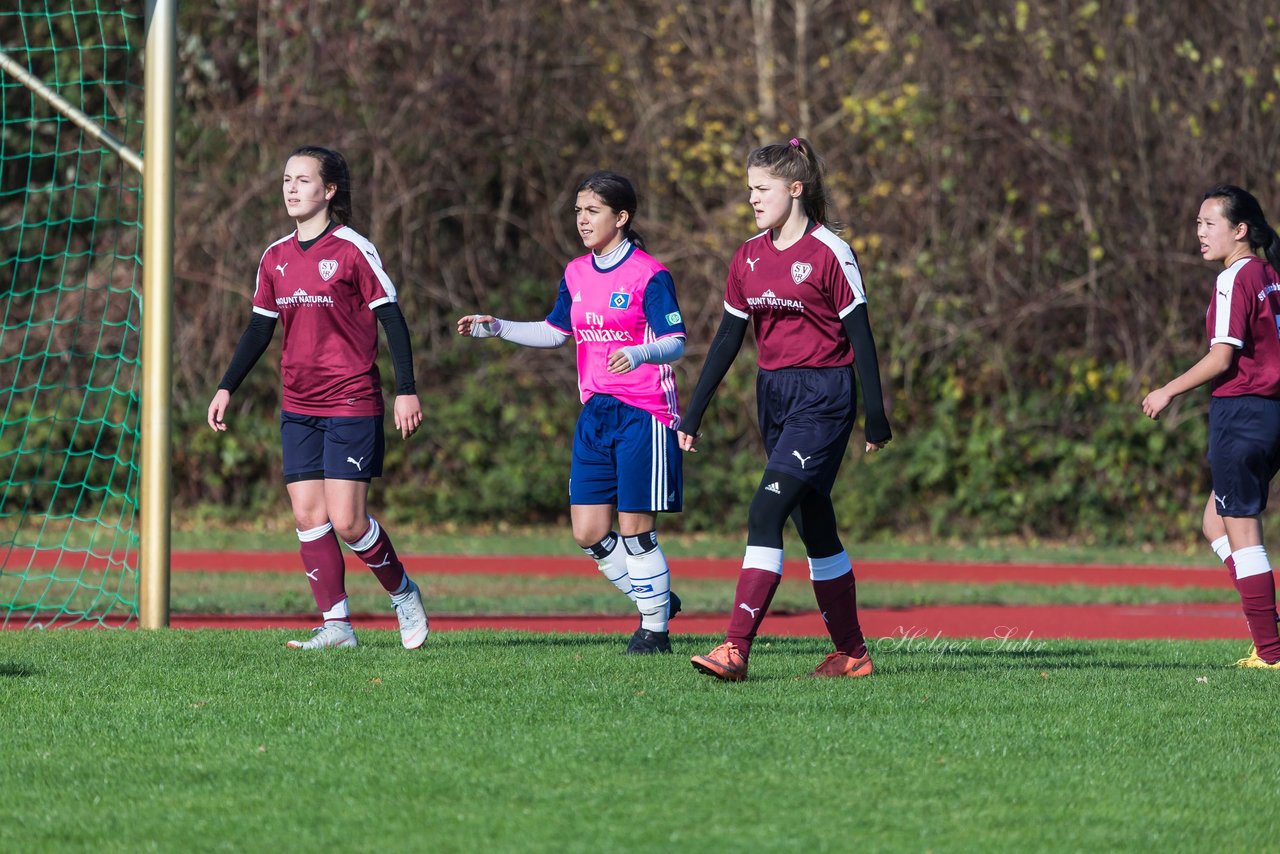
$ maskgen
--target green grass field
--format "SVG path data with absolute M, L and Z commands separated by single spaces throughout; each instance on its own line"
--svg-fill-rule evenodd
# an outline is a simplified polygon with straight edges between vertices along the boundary
M 625 637 L 457 631 L 434 634 L 423 651 L 407 653 L 393 633 L 361 630 L 361 649 L 307 655 L 282 648 L 297 631 L 0 631 L 0 851 L 299 850 L 330 846 L 358 850 L 457 851 L 892 851 L 1267 850 L 1280 833 L 1280 819 L 1256 806 L 1280 786 L 1268 724 L 1280 693 L 1280 675 L 1232 668 L 1247 642 L 1107 642 L 886 639 L 871 642 L 878 669 L 871 679 L 833 682 L 803 679 L 829 648 L 824 638 L 758 641 L 748 683 L 725 685 L 693 671 L 687 660 L 721 639 L 678 634 L 675 655 L 641 660 L 620 655 Z M 623 613 L 625 604 L 582 557 L 580 574 L 556 577 L 439 575 L 421 579 L 432 613 Z M 1054 604 L 1236 601 L 1230 588 L 1093 587 L 1074 585 L 864 583 L 858 589 L 863 608 L 943 604 Z M 171 581 L 174 612 L 309 613 L 315 608 L 301 573 L 176 573 Z M 866 558 L 1206 565 L 1212 557 L 1197 551 L 1127 552 L 1080 547 L 1031 548 L 887 546 L 855 550 Z M 400 538 L 404 553 L 576 554 L 566 531 L 408 533 Z M 175 537 L 175 548 L 293 549 L 297 539 L 273 533 L 189 532 Z M 687 579 L 678 584 L 687 611 L 726 613 L 732 604 L 728 581 Z M 737 538 L 672 537 L 665 544 L 673 556 L 737 556 Z M 386 597 L 368 572 L 348 573 L 352 610 L 384 612 Z M 813 608 L 808 583 L 781 586 L 773 610 Z
M 1006 646 L 964 641 L 873 645 L 879 671 L 869 680 L 817 681 L 800 678 L 827 650 L 819 639 L 776 640 L 756 650 L 748 683 L 723 684 L 696 673 L 686 660 L 715 639 L 681 636 L 675 656 L 636 659 L 620 655 L 621 638 L 481 632 L 437 633 L 419 653 L 405 652 L 393 633 L 365 631 L 360 649 L 308 655 L 282 649 L 289 632 L 155 631 L 0 632 L 0 850 L 215 851 L 348 849 L 434 851 L 761 851 L 1273 850 L 1280 818 L 1261 806 L 1280 785 L 1272 725 L 1280 676 L 1226 666 L 1244 650 L 1239 642 L 1029 642 Z

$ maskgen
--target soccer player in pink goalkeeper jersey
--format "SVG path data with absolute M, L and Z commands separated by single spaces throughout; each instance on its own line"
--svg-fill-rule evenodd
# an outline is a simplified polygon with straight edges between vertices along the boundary
M 1144 414 L 1156 419 L 1175 397 L 1209 382 L 1211 389 L 1208 456 L 1213 486 L 1203 514 L 1203 532 L 1232 575 L 1254 645 L 1249 654 L 1236 663 L 1241 667 L 1280 670 L 1280 636 L 1278 632 L 1274 574 L 1264 544 L 1260 515 L 1266 507 L 1271 482 L 1280 467 L 1280 293 L 1280 237 L 1268 223 L 1255 196 L 1236 186 L 1224 184 L 1210 189 L 1204 196 L 1196 223 L 1201 258 L 1222 264 L 1205 318 L 1209 350 L 1192 368 L 1142 399 Z
M 813 590 L 834 648 L 811 674 L 818 677 L 860 677 L 872 674 L 873 666 L 858 619 L 853 567 L 839 537 L 831 494 L 854 424 L 857 400 L 854 367 L 864 392 L 866 452 L 880 450 L 891 438 L 861 275 L 853 250 L 837 235 L 839 225 L 829 224 L 821 161 L 807 140 L 796 139 L 755 149 L 746 160 L 750 200 L 760 234 L 741 245 L 730 265 L 722 318 L 678 434 L 682 450 L 694 451 L 703 414 L 741 347 L 748 324 L 754 325 L 758 353 L 757 402 L 760 429 L 768 461 L 748 512 L 746 549 L 724 643 L 691 661 L 696 669 L 725 681 L 745 680 L 751 647 L 779 583 L 783 569 L 783 528 L 790 516 L 805 544 Z
M 277 320 L 283 325 L 281 429 L 284 479 L 293 510 L 304 569 L 324 622 L 309 639 L 287 643 L 292 648 L 307 650 L 356 646 L 345 588 L 345 563 L 338 537 L 370 568 L 389 595 L 398 619 L 403 647 L 414 650 L 424 644 L 430 628 L 418 586 L 408 577 L 387 533 L 367 510 L 369 483 L 381 475 L 384 449 L 382 388 L 376 363 L 379 321 L 385 330 L 396 371 L 395 426 L 405 440 L 421 426 L 422 412 L 415 386 L 408 329 L 397 302 L 397 294 L 373 244 L 351 228 L 351 182 L 347 163 L 340 153 L 313 145 L 295 149 L 285 165 L 282 188 L 286 209 L 297 229 L 269 246 L 259 263 L 251 318 L 208 410 L 208 423 L 216 432 L 227 430 L 226 413 L 231 397 L 271 342 Z
M 682 503 L 682 463 L 674 429 L 679 423 L 678 394 L 671 364 L 683 354 L 685 331 L 670 272 L 644 250 L 644 242 L 633 226 L 638 201 L 630 180 L 614 172 L 600 171 L 589 175 L 577 188 L 575 211 L 577 230 L 588 252 L 566 266 L 554 307 L 543 322 L 513 322 L 482 313 L 459 318 L 458 333 L 478 338 L 497 337 L 529 347 L 558 348 L 572 336 L 575 343 L 582 410 L 575 428 L 569 486 L 573 538 L 609 581 L 634 602 L 641 620 L 626 649 L 629 654 L 671 653 L 668 621 L 681 607 L 670 587 L 669 568 L 656 536 L 657 513 L 680 511 Z M 612 528 L 615 508 L 619 530 Z

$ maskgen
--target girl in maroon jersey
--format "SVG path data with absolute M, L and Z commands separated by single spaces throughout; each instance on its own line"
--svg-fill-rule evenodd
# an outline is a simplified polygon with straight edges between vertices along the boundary
M 750 201 L 761 233 L 743 244 L 731 263 L 721 321 L 677 437 L 683 450 L 694 451 L 704 411 L 740 349 L 749 321 L 754 328 L 758 352 L 757 402 L 759 422 L 768 462 L 749 509 L 747 545 L 725 642 L 691 661 L 698 670 L 727 681 L 745 680 L 751 645 L 780 580 L 783 566 L 783 526 L 792 517 L 805 544 L 815 596 L 835 648 L 811 675 L 822 677 L 864 677 L 874 670 L 857 617 L 855 582 L 851 564 L 838 535 L 831 492 L 854 425 L 856 398 L 853 365 L 864 390 L 866 452 L 881 449 L 891 438 L 861 275 L 853 250 L 836 233 L 841 227 L 828 221 L 821 160 L 806 139 L 753 150 L 747 161 Z
M 382 388 L 376 363 L 379 321 L 385 330 L 396 372 L 395 425 L 405 440 L 419 428 L 423 417 L 415 386 L 408 330 L 393 286 L 372 243 L 349 227 L 352 211 L 349 168 L 339 152 L 307 145 L 290 154 L 283 177 L 283 200 L 297 230 L 268 247 L 259 264 L 251 318 L 208 410 L 208 424 L 216 431 L 225 431 L 229 399 L 272 340 L 277 318 L 283 323 L 281 428 L 284 476 L 295 519 L 304 568 L 324 623 L 307 641 L 290 641 L 288 647 L 307 650 L 356 646 L 344 583 L 345 569 L 339 538 L 370 568 L 391 597 L 405 649 L 419 648 L 430 631 L 419 588 L 407 576 L 386 531 L 367 513 L 369 482 L 381 474 L 384 448 Z
M 1197 237 L 1202 258 L 1223 264 L 1205 317 L 1210 350 L 1190 369 L 1144 398 L 1141 406 L 1148 417 L 1157 418 L 1174 397 L 1209 382 L 1211 389 L 1208 455 L 1213 486 L 1203 517 L 1203 531 L 1234 577 L 1254 645 L 1249 655 L 1236 663 L 1241 667 L 1280 669 L 1280 637 L 1278 633 L 1274 575 L 1264 546 L 1260 516 L 1266 506 L 1270 483 L 1280 466 L 1280 275 L 1280 237 L 1267 221 L 1255 196 L 1236 186 L 1223 184 L 1206 192 L 1197 219 Z

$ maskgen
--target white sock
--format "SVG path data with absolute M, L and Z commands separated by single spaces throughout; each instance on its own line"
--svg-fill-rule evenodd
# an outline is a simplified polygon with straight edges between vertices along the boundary
M 626 566 L 636 603 L 641 615 L 641 627 L 652 632 L 666 632 L 668 628 L 668 615 L 670 596 L 670 572 L 665 556 L 658 545 L 656 531 L 650 531 L 638 535 L 625 537 Z
M 808 558 L 811 580 L 833 580 L 853 571 L 847 552 L 843 551 L 831 556 L 820 558 Z
M 1236 577 L 1240 579 L 1271 572 L 1272 570 L 1265 548 L 1260 545 L 1239 549 L 1233 553 Z
M 747 545 L 742 565 L 743 569 L 753 568 L 769 571 L 781 576 L 783 572 L 783 561 L 784 553 L 782 549 Z
M 1224 535 L 1210 542 L 1210 547 L 1214 552 L 1224 563 L 1231 554 L 1229 543 L 1229 538 Z
M 595 560 L 598 568 L 607 580 L 634 601 L 635 597 L 628 573 L 624 550 L 618 549 L 620 537 L 615 531 L 611 533 L 593 546 L 583 548 L 584 553 Z
M 344 598 L 327 610 L 323 612 L 323 617 L 326 622 L 335 621 L 350 622 L 348 598 Z

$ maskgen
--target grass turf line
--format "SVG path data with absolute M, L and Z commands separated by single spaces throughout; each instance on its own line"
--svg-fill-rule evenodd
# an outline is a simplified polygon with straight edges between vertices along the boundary
M 1248 795 L 1280 786 L 1269 727 L 1244 723 L 1270 720 L 1280 674 L 1227 667 L 1242 651 L 1240 642 L 873 642 L 878 671 L 872 679 L 820 681 L 797 678 L 819 662 L 827 647 L 818 639 L 760 639 L 748 683 L 722 684 L 692 671 L 686 656 L 706 650 L 717 639 L 679 637 L 676 656 L 634 659 L 620 654 L 625 637 L 452 631 L 435 637 L 417 654 L 403 651 L 394 632 L 361 632 L 361 649 L 312 655 L 281 648 L 296 632 L 162 631 L 0 632 L 0 849 L 298 850 L 322 845 L 447 851 L 894 850 L 1077 850 L 1082 849 L 1259 850 L 1273 844 L 1280 821 Z

